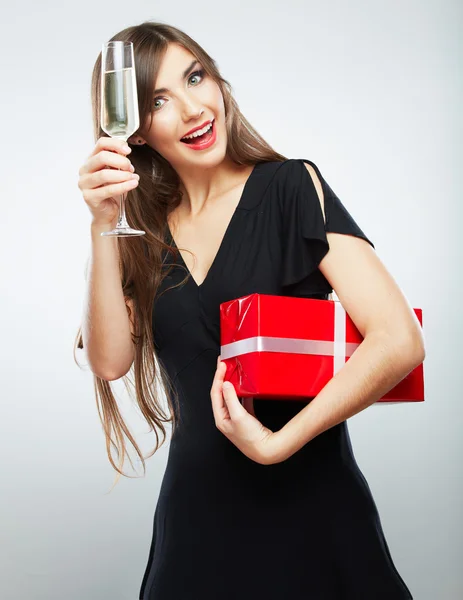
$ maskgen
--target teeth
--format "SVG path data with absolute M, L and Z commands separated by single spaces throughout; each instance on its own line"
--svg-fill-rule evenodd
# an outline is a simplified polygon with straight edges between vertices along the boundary
M 207 132 L 212 126 L 212 121 L 210 124 L 206 126 L 202 129 L 197 131 L 190 135 L 186 136 L 185 136 L 181 139 L 192 139 L 200 136 Z

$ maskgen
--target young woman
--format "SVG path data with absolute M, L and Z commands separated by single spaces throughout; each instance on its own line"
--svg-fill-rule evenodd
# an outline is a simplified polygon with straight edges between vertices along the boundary
M 120 475 L 126 453 L 124 434 L 130 440 L 145 466 L 144 458 L 121 417 L 109 382 L 126 376 L 133 365 L 136 401 L 158 440 L 152 455 L 165 441 L 164 423 L 173 422 L 169 456 L 154 516 L 153 538 L 139 600 L 348 600 L 398 600 L 413 598 L 391 558 L 371 491 L 353 456 L 346 420 L 379 399 L 425 358 L 421 329 L 412 309 L 374 251 L 372 245 L 310 159 L 289 159 L 274 151 L 245 119 L 212 58 L 186 34 L 166 24 L 148 22 L 121 31 L 113 39 L 134 43 L 141 127 L 127 145 L 104 135 L 99 125 L 101 54 L 93 68 L 92 95 L 96 146 L 80 170 L 79 186 L 92 215 L 92 251 L 88 277 L 88 299 L 76 346 L 85 349 L 95 380 L 98 405 L 106 436 L 109 461 Z M 220 302 L 255 293 L 327 299 L 333 288 L 365 339 L 355 353 L 315 399 L 241 402 L 233 389 L 223 388 L 224 364 L 220 362 Z M 126 208 L 130 226 L 146 231 L 146 236 L 117 239 L 99 235 L 117 225 L 119 194 L 128 190 Z M 168 401 L 168 415 L 162 407 L 155 384 L 160 381 Z M 114 463 L 109 449 L 110 443 L 118 450 L 119 464 Z

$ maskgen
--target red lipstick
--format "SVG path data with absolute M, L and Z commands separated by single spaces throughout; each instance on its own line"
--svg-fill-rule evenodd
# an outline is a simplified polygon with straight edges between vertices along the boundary
M 195 139 L 190 142 L 186 142 L 181 140 L 184 145 L 189 148 L 193 150 L 202 150 L 206 149 L 210 147 L 215 143 L 217 138 L 216 125 L 215 118 L 210 129 L 207 133 L 200 137 Z M 195 129 L 198 130 L 198 128 Z

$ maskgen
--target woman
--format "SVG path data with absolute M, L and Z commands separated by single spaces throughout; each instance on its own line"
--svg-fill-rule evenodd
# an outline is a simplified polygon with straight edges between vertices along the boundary
M 411 308 L 374 252 L 373 247 L 311 160 L 286 158 L 273 150 L 243 117 L 215 63 L 197 43 L 173 26 L 148 22 L 122 31 L 112 38 L 134 43 L 141 127 L 129 140 L 130 146 L 104 136 L 99 124 L 101 54 L 94 67 L 92 89 L 96 147 L 80 171 L 79 186 L 92 215 L 92 259 L 90 265 L 88 300 L 76 346 L 85 348 L 94 377 L 110 462 L 120 475 L 126 453 L 124 433 L 145 462 L 122 418 L 109 382 L 126 375 L 133 364 L 137 404 L 157 436 L 165 438 L 164 423 L 173 422 L 169 456 L 155 513 L 152 545 L 139 596 L 140 600 L 275 600 L 280 598 L 322 600 L 398 600 L 412 597 L 392 561 L 372 495 L 352 453 L 346 419 L 376 401 L 425 358 L 421 329 Z M 219 304 L 254 292 L 326 299 L 333 288 L 365 339 L 348 362 L 317 397 L 306 402 L 257 400 L 241 404 L 233 389 L 222 388 L 225 367 L 218 360 L 220 349 Z M 115 226 L 118 214 L 117 197 L 127 190 L 127 218 L 132 227 L 146 231 L 146 236 L 116 240 L 99 235 Z M 154 382 L 162 383 L 168 402 L 168 416 L 162 408 Z M 119 465 L 115 464 L 108 449 L 111 442 L 118 449 Z

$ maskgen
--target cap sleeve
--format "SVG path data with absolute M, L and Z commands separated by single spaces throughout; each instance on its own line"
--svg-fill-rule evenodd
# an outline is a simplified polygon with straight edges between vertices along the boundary
M 306 159 L 289 159 L 279 170 L 279 199 L 282 218 L 282 243 L 283 247 L 282 286 L 293 285 L 305 279 L 316 270 L 323 257 L 328 253 L 329 245 L 326 235 L 327 232 L 339 233 L 362 238 L 375 248 L 325 180 L 316 164 Z M 322 185 L 324 200 L 325 224 L 318 195 L 312 179 L 304 164 L 309 163 L 315 170 Z

